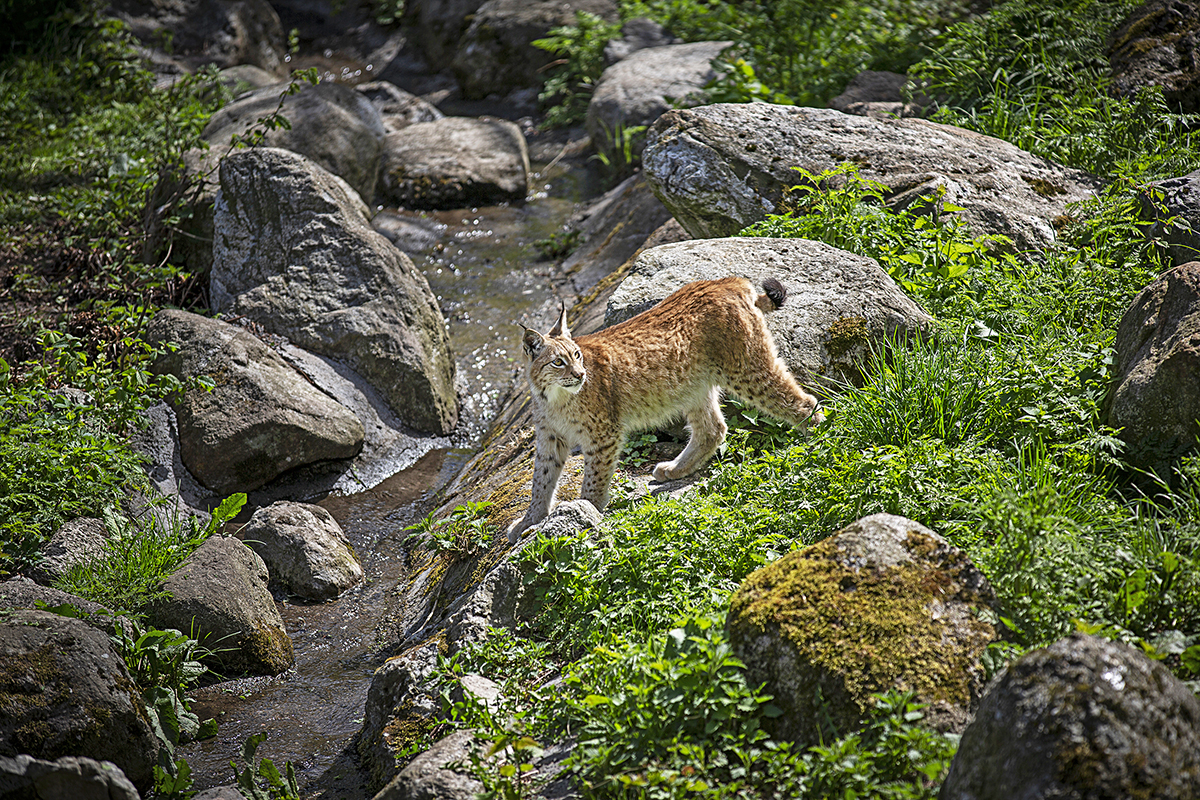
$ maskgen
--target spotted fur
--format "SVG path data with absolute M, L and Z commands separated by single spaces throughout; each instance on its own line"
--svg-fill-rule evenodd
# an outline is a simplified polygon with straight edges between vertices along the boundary
M 720 448 L 728 431 L 718 404 L 724 388 L 764 413 L 799 427 L 823 421 L 815 398 L 801 389 L 779 356 L 762 313 L 782 306 L 786 293 L 779 281 L 770 278 L 759 295 L 746 278 L 730 277 L 687 284 L 652 308 L 624 322 L 592 334 L 571 338 L 564 307 L 556 324 L 546 335 L 527 328 L 523 340 L 533 401 L 536 444 L 531 505 L 525 517 L 509 529 L 510 542 L 548 515 L 563 466 L 573 446 L 581 446 L 585 458 L 581 495 L 601 510 L 607 505 L 611 480 L 626 433 L 662 425 L 683 415 L 692 433 L 684 450 L 674 461 L 659 463 L 652 473 L 657 480 L 673 480 L 692 473 Z

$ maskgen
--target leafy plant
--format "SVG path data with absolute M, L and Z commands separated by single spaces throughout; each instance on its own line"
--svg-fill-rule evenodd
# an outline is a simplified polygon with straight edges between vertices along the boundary
M 581 231 L 577 229 L 552 232 L 549 237 L 533 241 L 533 245 L 539 252 L 544 259 L 559 259 L 570 255 L 580 244 Z
M 560 57 L 551 65 L 556 68 L 549 75 L 538 97 L 545 109 L 545 124 L 551 127 L 563 127 L 583 121 L 591 94 L 604 69 L 603 48 L 620 31 L 620 25 L 609 23 L 600 17 L 585 11 L 577 11 L 575 24 L 551 29 L 546 37 L 533 41 L 532 45 Z
M 230 761 L 238 789 L 247 800 L 301 800 L 293 764 L 289 761 L 285 763 L 285 773 L 281 774 L 271 759 L 263 757 L 256 766 L 254 762 L 258 748 L 267 738 L 266 731 L 250 736 L 243 745 L 241 757 L 243 766 L 240 770 L 236 762 Z
M 162 584 L 202 543 L 238 513 L 246 500 L 245 493 L 236 493 L 222 502 L 202 527 L 191 514 L 174 505 L 169 516 L 148 505 L 139 518 L 132 520 L 109 508 L 104 509 L 103 516 L 108 535 L 101 556 L 89 563 L 76 565 L 56 583 L 57 588 L 99 603 L 117 612 L 141 612 L 146 606 L 165 595 Z
M 640 161 L 640 151 L 647 125 L 626 126 L 623 122 L 618 122 L 612 129 L 602 123 L 607 139 L 611 144 L 611 148 L 602 145 L 592 157 L 600 162 L 605 170 L 607 184 L 614 185 L 629 177 L 635 172 Z
M 410 536 L 423 535 L 427 543 L 437 552 L 464 555 L 469 555 L 485 549 L 493 539 L 497 529 L 489 520 L 487 510 L 493 504 L 487 501 L 468 501 L 465 505 L 457 506 L 447 518 L 436 520 L 436 511 L 404 530 L 414 531 Z

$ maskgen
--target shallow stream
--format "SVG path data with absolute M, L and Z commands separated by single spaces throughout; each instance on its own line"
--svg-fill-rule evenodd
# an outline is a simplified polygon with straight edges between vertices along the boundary
M 553 261 L 541 260 L 535 242 L 557 232 L 594 185 L 582 165 L 559 164 L 547 171 L 545 163 L 535 165 L 530 199 L 525 204 L 416 214 L 389 209 L 380 212 L 428 231 L 431 246 L 425 256 L 414 255 L 414 262 L 424 272 L 446 318 L 459 374 L 460 400 L 469 407 L 468 429 L 453 437 L 464 448 L 433 450 L 411 466 L 369 490 L 353 495 L 327 497 L 319 502 L 337 519 L 362 560 L 367 580 L 335 601 L 311 606 L 284 601 L 280 608 L 296 652 L 296 667 L 275 678 L 248 678 L 214 685 L 193 692 L 194 708 L 201 718 L 216 717 L 220 730 L 216 738 L 184 746 L 179 755 L 188 759 L 198 789 L 233 783 L 232 760 L 240 764 L 242 742 L 262 730 L 269 735 L 257 754 L 279 765 L 292 761 L 304 797 L 357 800 L 371 796 L 355 762 L 354 747 L 372 674 L 388 655 L 393 640 L 379 625 L 391 592 L 409 576 L 405 527 L 424 515 L 436 490 L 456 475 L 514 381 L 520 344 L 519 322 L 547 327 L 560 299 L 571 300 L 570 290 Z

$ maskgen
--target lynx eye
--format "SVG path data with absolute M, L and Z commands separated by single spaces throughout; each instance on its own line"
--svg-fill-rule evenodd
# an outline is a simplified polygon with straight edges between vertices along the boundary
M 566 363 L 562 357 L 557 357 L 552 363 L 553 366 L 558 367 L 565 367 Z

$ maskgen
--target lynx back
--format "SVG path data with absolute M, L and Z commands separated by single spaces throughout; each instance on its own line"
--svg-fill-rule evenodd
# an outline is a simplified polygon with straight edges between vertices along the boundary
M 683 416 L 690 430 L 689 442 L 676 459 L 658 464 L 652 473 L 657 480 L 675 480 L 696 471 L 721 445 L 728 430 L 718 405 L 722 390 L 728 390 L 766 414 L 799 427 L 822 421 L 816 398 L 802 390 L 778 355 L 763 314 L 782 306 L 787 293 L 775 278 L 765 281 L 760 295 L 746 278 L 730 277 L 687 284 L 652 308 L 624 322 L 592 334 L 572 338 L 564 307 L 555 325 L 545 334 L 526 328 L 523 343 L 528 365 L 536 439 L 531 505 L 525 517 L 509 529 L 510 542 L 548 515 L 565 461 L 574 446 L 581 447 L 585 458 L 581 495 L 601 510 L 607 505 L 611 480 L 626 433 L 656 427 Z

